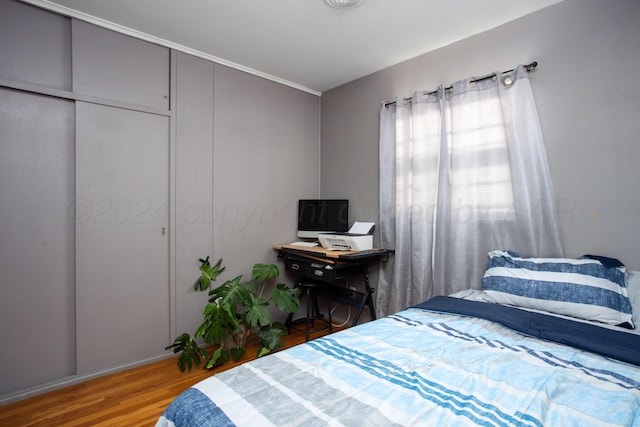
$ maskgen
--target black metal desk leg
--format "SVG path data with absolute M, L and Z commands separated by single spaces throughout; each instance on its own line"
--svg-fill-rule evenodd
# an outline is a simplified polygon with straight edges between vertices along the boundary
M 357 325 L 360 316 L 363 310 L 365 305 L 368 305 L 370 310 L 371 320 L 376 320 L 376 316 L 374 306 L 372 295 L 374 290 L 370 285 L 369 279 L 368 268 L 367 263 L 362 263 L 365 291 L 363 297 L 358 307 L 356 315 L 353 320 L 352 325 L 353 326 Z

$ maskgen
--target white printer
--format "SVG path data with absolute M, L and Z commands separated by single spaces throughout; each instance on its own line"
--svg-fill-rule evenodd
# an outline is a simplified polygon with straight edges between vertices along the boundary
M 374 223 L 355 222 L 349 231 L 345 233 L 324 233 L 318 234 L 318 240 L 322 247 L 326 249 L 333 250 L 358 251 L 369 250 L 373 248 L 373 237 L 372 233 L 374 228 Z

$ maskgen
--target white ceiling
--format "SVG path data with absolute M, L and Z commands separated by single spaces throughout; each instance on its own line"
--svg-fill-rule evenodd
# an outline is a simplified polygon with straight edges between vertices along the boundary
M 29 3 L 191 53 L 317 94 L 419 55 L 492 28 L 561 1 L 557 0 L 416 0 L 369 0 L 355 9 L 335 10 L 320 0 L 23 0 Z

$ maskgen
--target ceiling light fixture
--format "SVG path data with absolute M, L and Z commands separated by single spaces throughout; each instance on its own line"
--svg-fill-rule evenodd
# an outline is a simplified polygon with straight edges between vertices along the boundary
M 342 9 L 352 8 L 357 6 L 365 2 L 367 0 L 324 0 L 324 2 L 330 6 L 335 8 Z

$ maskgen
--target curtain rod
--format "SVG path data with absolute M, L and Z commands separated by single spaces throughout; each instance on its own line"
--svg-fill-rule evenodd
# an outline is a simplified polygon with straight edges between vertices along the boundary
M 473 83 L 489 79 L 494 77 L 494 74 L 490 74 L 483 77 L 475 78 L 477 79 L 470 80 L 470 83 Z M 534 68 L 536 68 L 538 64 L 535 60 L 529 64 L 523 66 L 528 73 Z M 386 108 L 391 105 L 395 105 L 397 101 L 383 101 L 382 105 Z M 516 68 L 504 71 L 503 70 L 502 74 L 511 73 Z M 454 86 L 450 85 L 443 90 L 447 91 L 452 90 Z M 437 90 L 433 90 L 435 91 L 428 92 L 427 95 L 432 95 L 437 94 Z M 408 97 L 403 99 L 406 101 L 412 100 L 412 97 Z

